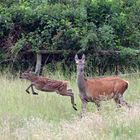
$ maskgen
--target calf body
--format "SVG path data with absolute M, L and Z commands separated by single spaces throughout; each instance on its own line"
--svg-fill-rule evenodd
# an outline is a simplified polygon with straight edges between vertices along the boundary
M 32 91 L 32 94 L 37 95 L 39 94 L 35 92 L 33 88 L 34 87 L 38 90 L 48 92 L 55 92 L 63 96 L 70 96 L 71 98 L 71 102 L 74 109 L 77 110 L 75 106 L 77 105 L 74 102 L 74 95 L 72 91 L 72 89 L 67 89 L 68 87 L 67 81 L 53 80 L 45 77 L 39 76 L 37 76 L 30 71 L 25 71 L 27 72 L 22 73 L 20 77 L 20 78 L 29 80 L 30 82 L 31 80 L 31 84 L 30 85 L 26 90 L 27 93 L 31 93 L 29 91 L 30 87 Z

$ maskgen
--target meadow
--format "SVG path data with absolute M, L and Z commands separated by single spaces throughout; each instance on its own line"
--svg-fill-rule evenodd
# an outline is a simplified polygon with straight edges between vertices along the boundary
M 123 78 L 129 81 L 129 87 L 125 94 L 125 98 L 133 107 L 129 110 L 124 107 L 120 109 L 117 109 L 115 104 L 112 100 L 110 101 L 102 102 L 102 109 L 98 112 L 94 104 L 92 103 L 88 103 L 87 113 L 85 114 L 83 118 L 80 118 L 81 102 L 78 95 L 78 91 L 75 80 L 75 74 L 68 78 L 70 82 L 69 84 L 72 88 L 74 92 L 77 105 L 78 111 L 74 111 L 72 107 L 71 108 L 70 98 L 61 96 L 55 93 L 37 92 L 39 93 L 38 97 L 31 94 L 26 94 L 25 90 L 29 84 L 29 81 L 22 80 L 17 77 L 13 77 L 10 75 L 5 73 L 0 75 L 0 140 L 127 140 L 140 140 L 140 77 L 139 73 L 135 75 L 130 75 Z M 48 73 L 49 77 L 56 79 L 63 79 L 67 80 L 67 78 L 62 75 L 58 72 L 54 73 Z

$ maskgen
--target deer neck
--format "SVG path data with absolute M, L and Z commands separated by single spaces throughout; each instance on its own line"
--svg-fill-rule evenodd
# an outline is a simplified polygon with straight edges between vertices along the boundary
M 84 72 L 82 73 L 77 73 L 77 84 L 79 89 L 80 95 L 81 93 L 84 97 L 86 94 L 86 90 L 85 83 Z

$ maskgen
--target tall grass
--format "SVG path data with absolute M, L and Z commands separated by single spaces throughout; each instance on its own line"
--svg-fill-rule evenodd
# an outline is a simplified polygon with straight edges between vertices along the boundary
M 75 93 L 75 97 L 78 109 L 78 112 L 74 111 L 71 105 L 69 97 L 64 97 L 59 95 L 55 93 L 50 93 L 42 92 L 38 91 L 39 95 L 35 96 L 26 93 L 25 90 L 30 82 L 22 80 L 18 78 L 14 78 L 10 75 L 4 74 L 0 74 L 0 140 L 64 140 L 100 140 L 120 140 L 124 139 L 131 140 L 129 139 L 136 140 L 140 139 L 140 102 L 140 76 L 138 75 L 125 77 L 123 78 L 129 81 L 129 89 L 126 91 L 125 96 L 126 100 L 133 106 L 131 110 L 124 108 L 117 110 L 114 102 L 112 101 L 103 102 L 101 111 L 97 112 L 95 105 L 91 103 L 88 104 L 88 113 L 81 119 L 79 116 L 81 108 L 81 102 L 78 96 L 78 90 L 75 81 L 75 76 L 73 75 L 68 79 L 62 75 L 58 72 L 54 73 L 47 73 L 51 78 L 56 79 L 64 79 L 70 81 L 70 85 Z

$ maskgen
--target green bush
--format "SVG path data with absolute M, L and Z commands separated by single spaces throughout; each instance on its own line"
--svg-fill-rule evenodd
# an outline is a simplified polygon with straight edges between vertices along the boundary
M 95 52 L 97 53 L 102 50 L 118 50 L 121 52 L 119 56 L 122 61 L 118 62 L 122 65 L 125 65 L 126 56 L 129 58 L 133 58 L 136 65 L 139 65 L 139 61 L 133 49 L 140 49 L 140 31 L 139 20 L 140 14 L 139 10 L 140 4 L 139 0 L 131 0 L 133 1 L 125 0 L 113 1 L 107 0 L 85 0 L 87 1 L 81 0 L 36 0 L 21 0 L 17 1 L 13 0 L 12 1 L 7 0 L 5 1 L 0 1 L 0 47 L 5 50 L 3 55 L 8 58 L 14 56 L 18 59 L 21 54 L 27 50 L 37 51 L 41 49 L 56 50 L 70 50 L 80 52 L 85 52 L 88 56 L 90 65 L 97 67 L 99 63 L 104 63 L 104 61 L 108 62 L 108 67 L 116 63 L 112 61 L 115 57 L 114 55 L 110 56 L 104 56 L 104 57 L 97 55 L 93 56 Z M 74 57 L 68 54 L 64 54 L 64 60 L 68 60 L 68 57 Z M 73 64 L 69 60 L 68 65 Z M 97 64 L 96 59 L 100 61 Z M 116 47 L 121 45 L 121 48 Z

